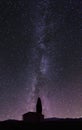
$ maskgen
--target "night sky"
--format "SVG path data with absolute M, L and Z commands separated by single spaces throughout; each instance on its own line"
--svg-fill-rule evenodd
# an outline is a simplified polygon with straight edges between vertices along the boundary
M 43 109 L 43 114 L 47 117 L 72 117 L 70 118 L 77 117 L 82 117 L 82 0 L 0 0 L 0 120 L 13 119 L 17 119 L 21 120 L 23 114 L 29 111 L 35 111 L 35 107 L 38 95 L 42 98 Z

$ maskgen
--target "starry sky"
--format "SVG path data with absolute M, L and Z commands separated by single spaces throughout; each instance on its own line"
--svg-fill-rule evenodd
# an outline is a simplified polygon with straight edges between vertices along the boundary
M 45 117 L 61 117 L 63 118 L 68 117 L 72 118 L 77 117 L 82 117 L 82 1 L 80 0 L 21 0 L 0 0 L 0 120 L 13 119 L 17 119 L 21 120 L 23 114 L 29 111 L 35 111 L 35 108 L 38 95 L 41 97 L 43 106 L 43 113 Z

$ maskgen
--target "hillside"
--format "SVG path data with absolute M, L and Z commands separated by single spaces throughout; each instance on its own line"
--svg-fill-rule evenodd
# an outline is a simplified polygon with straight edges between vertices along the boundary
M 1 121 L 0 124 L 0 130 L 5 130 L 3 129 L 7 130 L 7 129 L 9 130 L 13 130 L 17 129 L 21 130 L 25 130 L 30 129 L 28 130 L 33 129 L 33 130 L 36 129 L 51 129 L 49 130 L 54 129 L 69 129 L 67 128 L 72 129 L 78 129 L 76 130 L 82 129 L 82 118 L 76 119 L 63 119 L 53 118 L 50 118 L 46 119 L 42 120 L 44 121 L 34 123 L 32 122 L 23 121 L 13 120 L 9 120 Z

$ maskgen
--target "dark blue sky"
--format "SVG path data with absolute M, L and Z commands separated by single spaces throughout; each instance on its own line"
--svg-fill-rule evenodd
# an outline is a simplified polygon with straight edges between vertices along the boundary
M 81 39 L 82 31 L 82 0 L 39 0 L 41 1 L 35 0 L 13 0 L 0 0 L 0 116 L 0 120 L 2 120 L 10 118 L 21 119 L 21 115 L 26 112 L 31 110 L 31 111 L 35 110 L 35 105 L 37 97 L 41 96 L 43 104 L 43 112 L 46 117 L 56 116 L 61 117 L 80 117 L 82 114 L 82 109 L 81 111 L 82 105 L 82 37 Z

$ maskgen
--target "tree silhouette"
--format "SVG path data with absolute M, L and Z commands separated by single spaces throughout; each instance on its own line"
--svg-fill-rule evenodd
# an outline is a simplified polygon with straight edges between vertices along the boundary
M 40 114 L 42 114 L 42 105 L 40 97 L 38 97 L 36 107 L 36 112 Z

